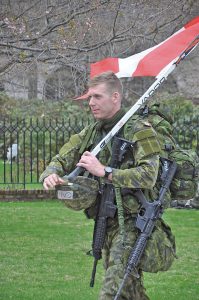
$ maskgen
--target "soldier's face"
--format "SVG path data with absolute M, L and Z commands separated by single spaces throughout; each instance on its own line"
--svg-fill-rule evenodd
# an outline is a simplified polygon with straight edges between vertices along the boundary
M 116 112 L 120 109 L 120 101 L 117 100 L 119 96 L 117 92 L 115 92 L 112 94 L 109 92 L 107 90 L 106 84 L 100 84 L 96 86 L 89 88 L 88 95 L 89 95 L 88 102 L 89 100 L 89 105 L 91 109 L 93 116 L 98 120 L 104 119 L 108 119 L 114 116 Z

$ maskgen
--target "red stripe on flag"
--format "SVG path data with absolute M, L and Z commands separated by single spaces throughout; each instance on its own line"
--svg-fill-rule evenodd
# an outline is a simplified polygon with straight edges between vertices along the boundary
M 91 78 L 94 77 L 94 76 L 107 71 L 113 71 L 115 73 L 119 72 L 119 69 L 118 58 L 113 58 L 109 57 L 111 58 L 107 58 L 95 63 L 91 64 L 90 67 L 90 76 Z
M 196 24 L 199 23 L 199 16 L 196 17 L 189 22 L 185 25 L 184 24 L 184 28 L 187 28 Z
M 135 71 L 132 75 L 133 76 L 157 76 L 161 70 L 181 53 L 196 36 L 199 32 L 199 22 L 198 22 L 193 25 L 180 32 L 173 36 L 158 47 L 146 55 L 139 63 Z

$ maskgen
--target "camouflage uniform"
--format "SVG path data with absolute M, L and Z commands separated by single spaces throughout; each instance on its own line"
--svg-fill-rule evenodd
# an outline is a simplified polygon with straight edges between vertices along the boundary
M 147 121 L 138 116 L 133 116 L 124 127 L 121 134 L 126 139 L 135 143 L 132 151 L 128 152 L 120 168 L 121 169 L 113 169 L 112 182 L 115 187 L 119 188 L 122 192 L 123 188 L 127 188 L 134 189 L 141 188 L 149 200 L 155 199 L 157 192 L 155 185 L 158 173 L 159 165 L 159 153 L 160 149 L 159 144 L 156 138 L 156 134 L 150 125 Z M 137 199 L 127 193 L 122 199 L 122 203 L 124 210 L 125 244 L 124 246 L 122 240 L 119 230 L 118 217 L 108 220 L 108 225 L 105 243 L 103 251 L 104 265 L 106 271 L 103 286 L 98 299 L 105 300 L 113 299 L 116 294 L 123 277 L 126 264 L 130 251 L 138 235 L 138 231 L 135 227 L 135 219 L 138 208 L 138 204 Z M 139 267 L 140 278 L 138 279 L 132 276 L 129 277 L 125 287 L 122 291 L 121 299 L 130 300 L 142 300 L 149 299 L 146 294 L 142 282 L 142 271 L 153 272 L 167 270 L 173 262 L 175 249 L 175 245 L 174 238 L 168 226 L 161 220 L 157 224 L 153 233 L 148 243 Z M 58 155 L 54 157 L 49 165 L 40 178 L 42 182 L 49 174 L 56 173 L 62 177 L 65 173 L 70 173 L 75 167 L 80 158 L 82 153 L 86 150 L 90 151 L 101 139 L 118 121 L 124 113 L 121 109 L 111 120 L 99 122 L 86 128 L 78 134 L 72 136 L 69 141 L 61 149 Z M 111 156 L 111 140 L 107 145 L 99 154 L 99 159 L 102 164 L 109 165 Z M 95 204 L 86 210 L 88 218 L 95 218 L 96 210 Z M 100 177 L 100 181 L 105 180 Z

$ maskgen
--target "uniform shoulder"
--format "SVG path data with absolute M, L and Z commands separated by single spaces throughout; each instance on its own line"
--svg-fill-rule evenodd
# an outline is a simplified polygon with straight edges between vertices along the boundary
M 134 135 L 139 133 L 144 135 L 145 132 L 151 132 L 152 135 L 152 132 L 154 136 L 154 130 L 151 123 L 148 121 L 149 120 L 138 115 L 134 115 L 128 120 L 124 127 L 124 135 L 126 139 L 131 139 Z

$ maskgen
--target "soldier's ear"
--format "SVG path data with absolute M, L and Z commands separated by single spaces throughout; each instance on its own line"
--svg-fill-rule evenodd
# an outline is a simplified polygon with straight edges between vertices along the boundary
M 120 102 L 120 94 L 118 92 L 114 92 L 112 96 L 113 102 L 113 103 L 117 104 L 116 103 Z

